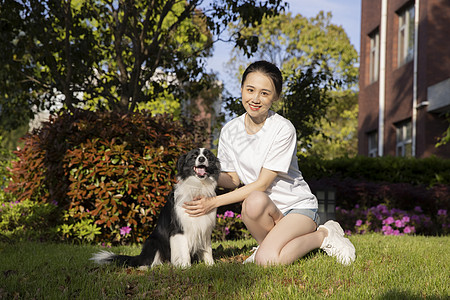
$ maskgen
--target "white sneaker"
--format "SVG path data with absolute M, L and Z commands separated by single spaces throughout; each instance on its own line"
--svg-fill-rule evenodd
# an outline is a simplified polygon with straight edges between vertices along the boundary
M 324 240 L 320 248 L 326 252 L 330 256 L 334 256 L 341 263 L 345 265 L 351 264 L 355 259 L 355 248 L 349 239 L 344 237 L 344 232 L 340 225 L 336 222 L 331 220 L 325 223 L 324 225 L 319 225 L 318 229 L 322 227 L 328 230 L 328 236 Z
M 253 247 L 251 251 L 252 252 L 254 252 L 242 263 L 245 264 L 250 263 L 254 263 L 255 258 L 257 250 L 258 250 L 259 246 L 259 244 L 257 247 Z

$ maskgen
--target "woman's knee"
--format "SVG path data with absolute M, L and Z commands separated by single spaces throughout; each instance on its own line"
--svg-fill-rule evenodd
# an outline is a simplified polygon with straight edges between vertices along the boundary
M 280 264 L 280 261 L 279 252 L 274 251 L 274 249 L 266 249 L 260 246 L 258 250 L 255 255 L 255 263 L 259 265 L 265 266 L 270 265 L 275 265 Z
M 259 217 L 265 213 L 271 201 L 267 194 L 263 192 L 258 191 L 254 191 L 243 201 L 242 208 L 242 216 L 245 218 L 255 219 Z

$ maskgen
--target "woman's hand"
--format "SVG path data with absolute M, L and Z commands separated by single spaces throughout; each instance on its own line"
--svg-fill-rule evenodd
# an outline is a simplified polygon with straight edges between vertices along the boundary
M 184 202 L 183 207 L 188 215 L 192 217 L 198 217 L 204 215 L 208 213 L 215 208 L 214 203 L 215 197 L 209 197 L 201 198 L 203 197 L 198 197 L 193 199 L 193 200 L 189 202 Z

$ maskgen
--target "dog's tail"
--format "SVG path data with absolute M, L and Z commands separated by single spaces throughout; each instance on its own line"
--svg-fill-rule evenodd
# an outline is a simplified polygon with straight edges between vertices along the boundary
M 146 265 L 146 262 L 142 259 L 141 255 L 135 256 L 118 255 L 114 253 L 109 251 L 101 250 L 93 255 L 93 257 L 89 259 L 92 260 L 99 264 L 103 264 L 114 263 L 121 266 L 139 267 L 140 266 Z

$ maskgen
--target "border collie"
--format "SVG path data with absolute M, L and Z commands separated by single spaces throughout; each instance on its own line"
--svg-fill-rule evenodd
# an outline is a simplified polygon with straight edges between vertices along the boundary
M 190 217 L 182 207 L 183 203 L 192 200 L 195 196 L 212 197 L 216 195 L 215 190 L 220 172 L 220 165 L 219 161 L 212 152 L 204 148 L 197 148 L 181 156 L 177 163 L 178 172 L 176 185 L 168 197 L 165 205 L 161 211 L 155 228 L 144 244 L 140 255 L 134 256 L 117 255 L 108 251 L 100 251 L 90 258 L 100 264 L 113 262 L 121 265 L 134 267 L 145 266 L 152 267 L 167 262 L 180 267 L 189 267 L 193 258 L 201 260 L 210 265 L 214 264 L 211 245 L 211 236 L 216 220 L 216 209 L 205 215 L 198 217 Z

